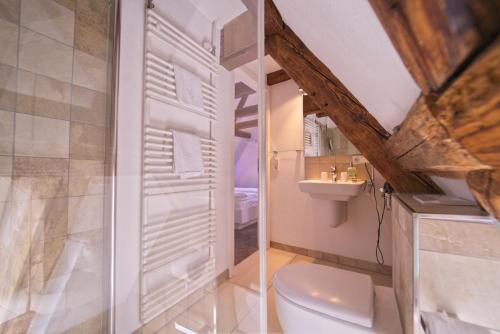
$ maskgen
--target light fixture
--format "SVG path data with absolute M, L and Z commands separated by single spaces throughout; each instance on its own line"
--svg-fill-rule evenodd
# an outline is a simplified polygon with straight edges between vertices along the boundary
M 299 88 L 299 93 L 304 96 L 309 95 L 301 88 Z

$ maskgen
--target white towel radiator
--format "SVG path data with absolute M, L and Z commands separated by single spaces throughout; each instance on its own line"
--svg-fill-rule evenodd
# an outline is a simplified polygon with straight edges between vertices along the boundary
M 165 19 L 153 9 L 146 9 L 145 46 L 143 128 L 143 157 L 141 245 L 141 289 L 140 310 L 141 320 L 145 323 L 167 310 L 196 290 L 204 286 L 215 278 L 215 264 L 214 251 L 216 210 L 214 204 L 214 192 L 216 185 L 217 152 L 213 132 L 214 124 L 217 114 L 217 89 L 215 83 L 217 68 L 216 57 L 193 39 Z M 205 174 L 199 177 L 188 179 L 182 179 L 173 173 L 173 147 L 172 130 L 178 125 L 171 122 L 157 122 L 149 116 L 154 103 L 157 112 L 168 114 L 172 112 L 191 113 L 197 116 L 204 135 L 201 140 Z M 203 110 L 182 103 L 177 99 L 173 66 L 176 57 L 183 57 L 198 70 L 206 74 L 202 80 Z M 203 249 L 208 249 L 208 259 L 196 263 L 196 267 L 188 269 L 184 277 L 175 276 L 168 268 L 192 253 Z M 176 203 L 184 203 L 186 198 L 200 199 L 195 207 L 176 210 Z M 166 56 L 153 47 L 153 43 L 174 51 L 172 56 Z

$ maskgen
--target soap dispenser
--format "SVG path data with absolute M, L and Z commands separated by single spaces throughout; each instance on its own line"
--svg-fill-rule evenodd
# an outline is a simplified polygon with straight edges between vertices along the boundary
M 347 169 L 347 171 L 348 179 L 352 182 L 356 182 L 357 180 L 357 174 L 356 167 L 353 166 L 352 162 L 351 160 L 350 165 Z

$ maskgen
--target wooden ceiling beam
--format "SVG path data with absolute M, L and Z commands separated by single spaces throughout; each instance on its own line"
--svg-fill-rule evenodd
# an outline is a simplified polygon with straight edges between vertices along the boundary
M 252 138 L 251 137 L 251 133 L 243 131 L 237 130 L 235 132 L 235 136 L 238 137 L 248 139 Z
M 238 98 L 248 97 L 250 95 L 254 94 L 256 91 L 244 83 L 240 81 L 235 84 L 235 96 L 236 100 Z
M 241 108 L 237 109 L 236 108 L 235 115 L 238 118 L 253 116 L 257 115 L 258 111 L 258 105 L 253 105 L 251 106 Z
M 315 104 L 332 119 L 342 132 L 398 192 L 437 192 L 441 191 L 430 180 L 415 173 L 403 170 L 387 151 L 385 145 L 390 135 L 327 67 L 311 52 L 294 32 L 284 23 L 280 14 L 272 0 L 265 0 L 265 28 L 266 48 L 271 56 L 277 61 L 291 78 L 311 96 Z
M 267 74 L 267 85 L 270 86 L 283 82 L 284 82 L 291 79 L 290 77 L 284 70 L 280 69 L 280 70 Z
M 446 83 L 459 74 L 469 59 L 491 41 L 500 31 L 500 6 L 498 0 L 447 1 L 409 0 L 388 1 L 384 0 L 369 0 L 371 5 L 403 61 L 424 94 L 440 90 Z
M 500 168 L 500 36 L 470 64 L 456 80 L 452 82 L 446 90 L 439 96 L 433 95 L 430 107 L 433 114 L 446 131 L 449 136 L 454 139 L 481 162 L 496 168 Z
M 315 104 L 313 99 L 308 95 L 304 95 L 306 96 L 303 96 L 303 112 L 304 116 L 306 116 L 312 114 L 316 114 L 322 111 L 321 110 L 316 104 Z
M 236 131 L 238 131 L 244 129 L 253 128 L 258 126 L 258 120 L 256 119 L 254 120 L 252 120 L 240 122 L 236 123 L 235 126 Z

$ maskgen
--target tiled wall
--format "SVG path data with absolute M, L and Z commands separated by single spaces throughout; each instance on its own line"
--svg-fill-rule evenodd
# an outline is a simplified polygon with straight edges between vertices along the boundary
M 421 218 L 415 214 L 398 198 L 394 195 L 392 208 L 393 248 L 393 285 L 405 334 L 417 333 L 418 323 L 414 323 L 414 314 L 419 311 L 432 312 L 444 311 L 464 321 L 500 331 L 500 321 L 498 317 L 498 310 L 500 306 L 500 257 L 500 225 L 479 223 L 471 216 L 458 216 L 452 220 L 445 220 L 436 215 L 436 218 Z M 418 258 L 418 282 L 413 282 L 416 271 L 415 254 Z M 414 231 L 418 227 L 418 240 L 414 239 Z M 415 302 L 419 303 L 415 310 Z
M 71 328 L 85 332 L 97 333 L 101 331 L 101 314 L 104 308 L 102 294 L 104 171 L 108 110 L 108 80 L 110 7 L 108 1 L 98 0 L 0 0 L 0 262 L 0 330 L 14 331 L 19 327 L 57 332 Z
M 413 326 L 413 319 L 414 309 L 413 305 L 414 295 L 413 285 L 414 287 L 413 272 L 414 259 L 413 252 L 413 218 L 412 213 L 396 196 L 392 196 L 392 209 L 391 213 L 392 229 L 393 279 L 393 286 L 395 294 L 403 329 L 405 334 L 410 334 L 414 333 Z
M 308 157 L 305 157 L 305 179 L 320 179 L 321 172 L 330 172 L 330 167 L 335 164 L 337 171 L 337 180 L 340 179 L 340 173 L 347 170 L 350 164 L 352 156 L 350 155 L 338 155 L 334 156 Z M 367 173 L 363 164 L 357 164 L 353 166 L 355 166 L 357 171 L 357 178 L 360 180 L 368 180 L 369 178 Z M 370 172 L 371 174 L 371 168 L 372 167 L 368 166 Z M 331 176 L 329 173 L 329 179 Z
M 419 255 L 420 272 L 419 283 L 419 296 L 420 310 L 432 312 L 443 310 L 455 315 L 461 320 L 500 331 L 500 320 L 498 316 L 500 307 L 500 225 L 474 223 L 457 220 L 449 221 L 437 219 L 421 219 L 419 223 L 420 246 Z

